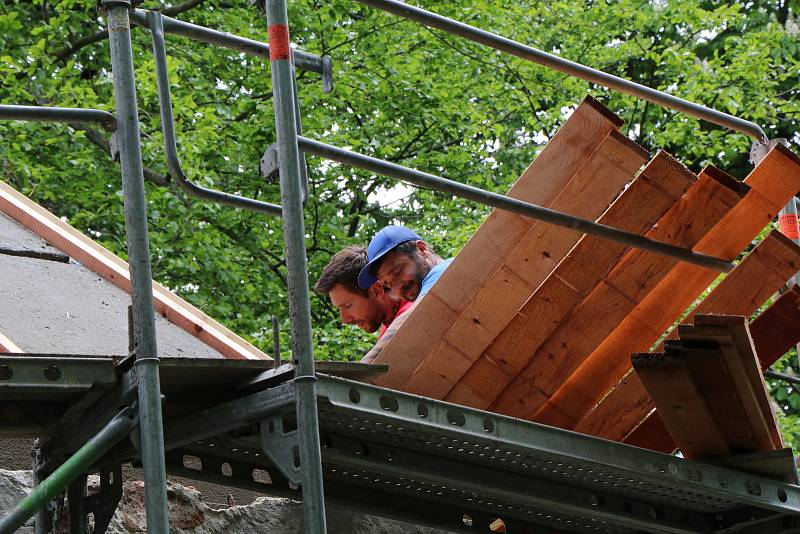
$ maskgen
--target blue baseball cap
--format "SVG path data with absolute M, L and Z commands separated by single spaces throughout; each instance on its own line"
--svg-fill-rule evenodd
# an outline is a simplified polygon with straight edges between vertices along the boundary
M 372 268 L 389 252 L 399 244 L 409 241 L 416 241 L 422 239 L 416 233 L 406 227 L 389 225 L 383 228 L 373 237 L 368 246 L 368 264 L 359 272 L 358 281 L 359 288 L 368 289 L 377 281 L 377 277 L 371 272 Z

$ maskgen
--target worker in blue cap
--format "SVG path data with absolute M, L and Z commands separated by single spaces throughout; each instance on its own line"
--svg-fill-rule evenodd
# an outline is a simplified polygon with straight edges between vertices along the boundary
M 358 278 L 358 286 L 365 289 L 372 286 L 377 281 L 381 283 L 391 298 L 400 301 L 415 301 L 413 306 L 395 318 L 374 347 L 362 360 L 365 364 L 374 361 L 404 322 L 417 303 L 431 288 L 453 259 L 444 260 L 439 256 L 413 231 L 403 226 L 386 226 L 375 235 L 368 246 L 368 263 L 360 272 Z
M 404 226 L 390 226 L 383 227 L 373 238 L 368 247 L 368 264 L 359 272 L 358 283 L 362 289 L 368 289 L 377 281 L 381 282 L 391 297 L 397 300 L 414 301 L 427 293 L 453 259 L 444 260 L 439 256 L 413 231 Z

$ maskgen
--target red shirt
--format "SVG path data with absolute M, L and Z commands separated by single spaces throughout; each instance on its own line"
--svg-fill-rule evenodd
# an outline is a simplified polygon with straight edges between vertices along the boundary
M 382 325 L 377 339 L 380 339 L 388 327 L 394 320 L 398 316 L 407 310 L 413 305 L 413 301 L 401 301 L 400 305 L 396 309 L 394 315 L 386 320 Z

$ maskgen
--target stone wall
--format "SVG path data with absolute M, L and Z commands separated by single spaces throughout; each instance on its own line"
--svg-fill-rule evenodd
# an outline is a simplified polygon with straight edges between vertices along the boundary
M 170 482 L 168 486 L 168 494 L 170 513 L 170 532 L 180 534 L 247 534 L 263 533 L 302 534 L 302 504 L 287 499 L 260 497 L 250 504 L 219 507 L 209 505 L 197 489 Z M 406 523 L 333 509 L 328 509 L 328 533 L 336 534 L 444 534 L 444 531 L 430 529 Z M 145 533 L 144 484 L 137 480 L 127 480 L 124 484 L 123 497 L 107 532 L 111 534 L 122 534 Z M 32 478 L 29 471 L 16 471 L 0 470 L 0 515 L 6 514 L 32 487 Z M 17 532 L 24 534 L 33 534 L 32 520 Z M 90 485 L 99 481 L 90 479 Z

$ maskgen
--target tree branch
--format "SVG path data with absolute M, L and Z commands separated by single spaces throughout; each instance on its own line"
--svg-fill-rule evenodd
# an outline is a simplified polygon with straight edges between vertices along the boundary
M 77 39 L 68 46 L 53 51 L 52 55 L 61 60 L 65 59 L 81 49 L 92 44 L 106 39 L 108 36 L 107 30 L 103 29 L 92 34 L 81 37 Z M 167 16 L 173 16 L 192 9 L 202 4 L 205 0 L 188 0 L 187 2 L 162 10 L 156 10 Z
M 111 158 L 111 150 L 110 143 L 102 132 L 93 128 L 87 126 L 81 123 L 67 123 L 72 129 L 83 131 L 91 142 L 102 149 Z M 173 184 L 170 176 L 161 174 L 145 167 L 143 170 L 145 180 L 157 185 L 164 187 L 171 187 Z

